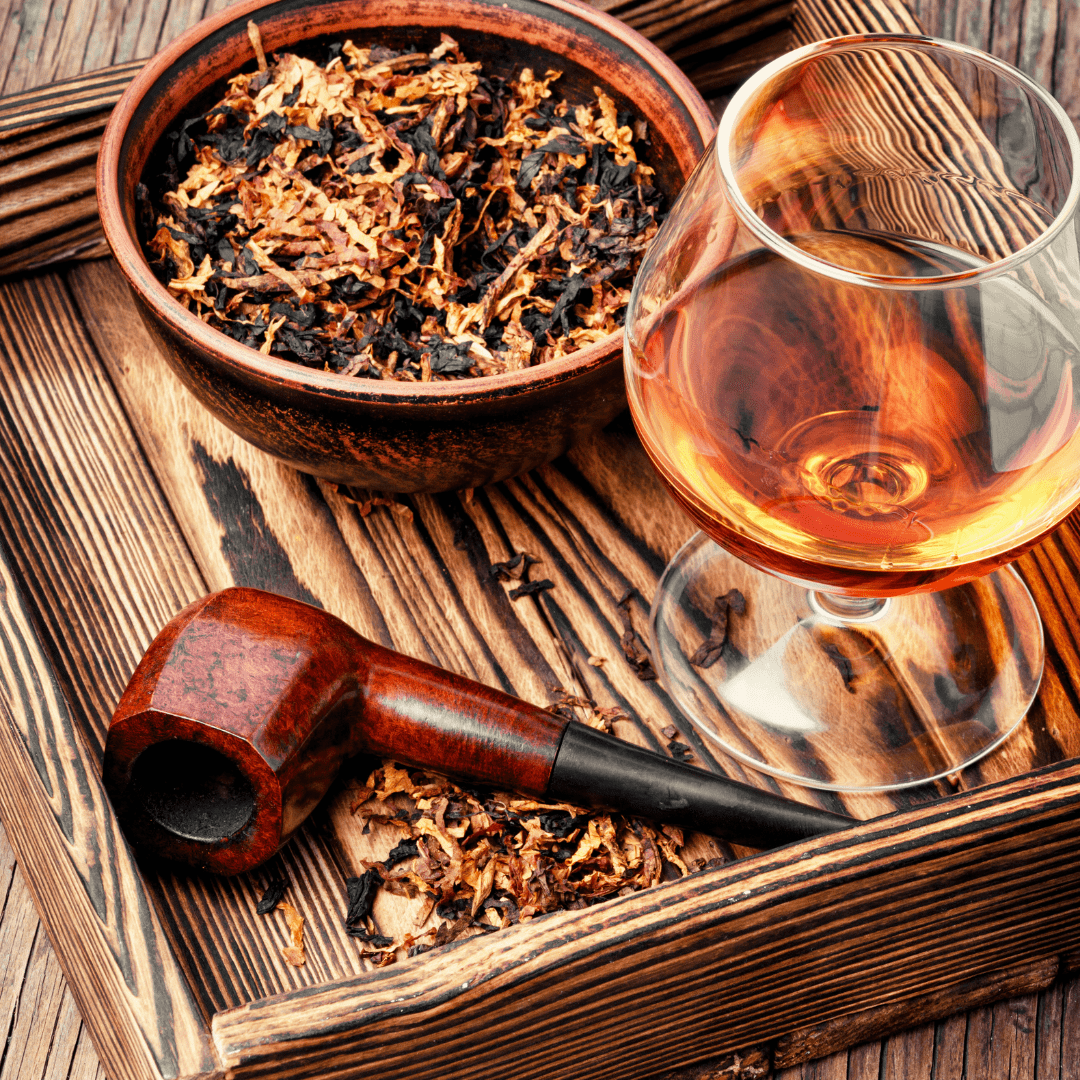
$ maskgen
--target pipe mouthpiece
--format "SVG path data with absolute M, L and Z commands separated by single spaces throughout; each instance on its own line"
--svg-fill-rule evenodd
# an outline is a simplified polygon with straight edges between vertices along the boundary
M 569 723 L 555 761 L 548 797 L 603 808 L 686 827 L 737 843 L 764 849 L 851 827 L 852 819 L 791 800 L 667 758 L 576 722 Z

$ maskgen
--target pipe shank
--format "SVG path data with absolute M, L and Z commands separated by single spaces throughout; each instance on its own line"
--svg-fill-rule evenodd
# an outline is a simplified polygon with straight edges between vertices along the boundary
M 478 782 L 538 797 L 544 796 L 567 720 L 497 690 L 367 642 L 364 649 L 363 718 L 356 728 L 357 749 L 446 775 L 461 781 Z

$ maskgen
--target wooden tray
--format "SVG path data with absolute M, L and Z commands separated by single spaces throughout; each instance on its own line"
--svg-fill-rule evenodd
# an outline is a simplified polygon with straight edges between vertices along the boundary
M 194 1077 L 629 1078 L 665 1075 L 713 1060 L 707 1075 L 753 1076 L 964 1007 L 1046 986 L 1065 963 L 1079 926 L 1080 681 L 1075 600 L 1080 590 L 1080 523 L 1073 519 L 1019 564 L 1044 616 L 1049 648 L 1043 687 L 1026 724 L 994 754 L 948 783 L 900 795 L 845 798 L 843 806 L 868 822 L 841 835 L 758 855 L 695 838 L 692 853 L 728 864 L 583 910 L 550 915 L 373 971 L 343 931 L 344 879 L 381 840 L 356 835 L 347 782 L 267 870 L 229 881 L 137 864 L 127 848 L 99 782 L 104 727 L 135 663 L 160 626 L 191 598 L 232 583 L 260 586 L 324 605 L 371 638 L 546 704 L 560 687 L 627 711 L 616 733 L 661 750 L 665 725 L 675 724 L 697 763 L 772 789 L 780 786 L 710 752 L 654 683 L 640 681 L 621 653 L 622 595 L 633 589 L 632 624 L 640 632 L 659 573 L 692 528 L 659 486 L 625 420 L 533 475 L 472 493 L 415 498 L 368 512 L 333 487 L 285 469 L 219 427 L 180 387 L 150 343 L 112 263 L 92 261 L 0 285 L 0 813 L 104 1067 L 111 1078 Z M 916 29 L 902 6 L 804 0 L 796 14 L 796 35 L 805 40 L 853 29 Z M 306 923 L 307 963 L 299 969 L 284 963 L 285 922 L 253 914 L 266 879 L 283 872 Z M 488 567 L 522 550 L 540 557 L 555 589 L 513 603 Z M 23 115 L 12 161 L 29 160 L 28 140 L 49 137 L 25 100 L 0 116 Z M 79 201 L 73 186 L 64 198 L 26 203 L 9 221 Z M 389 899 L 375 916 L 387 928 L 411 917 Z M 25 172 L 0 174 L 0 187 L 26 192 Z M 794 796 L 839 809 L 839 797 L 791 790 Z M 84 132 L 64 145 L 93 139 L 89 118 L 72 107 Z M 88 218 L 81 253 L 93 250 L 93 221 Z

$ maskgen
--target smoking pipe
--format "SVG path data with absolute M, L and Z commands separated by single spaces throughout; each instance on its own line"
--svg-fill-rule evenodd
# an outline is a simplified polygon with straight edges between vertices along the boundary
M 105 748 L 104 781 L 124 830 L 137 847 L 217 873 L 232 874 L 251 869 L 273 855 L 322 799 L 344 759 L 363 751 L 464 781 L 490 784 L 541 799 L 595 806 L 685 826 L 762 849 L 846 827 L 850 820 L 688 766 L 548 712 L 496 690 L 369 642 L 328 612 L 272 593 L 233 587 L 198 600 L 166 625 L 138 665 L 112 717 Z

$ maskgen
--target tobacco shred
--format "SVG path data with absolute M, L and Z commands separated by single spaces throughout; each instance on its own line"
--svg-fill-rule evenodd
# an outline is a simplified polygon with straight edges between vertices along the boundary
M 447 35 L 431 53 L 404 53 L 346 42 L 330 48 L 326 64 L 284 52 L 265 61 L 253 31 L 260 71 L 234 76 L 222 101 L 173 130 L 161 197 L 147 247 L 172 294 L 209 324 L 252 348 L 308 366 L 368 379 L 447 380 L 511 371 L 567 355 L 619 329 L 638 264 L 664 213 L 653 170 L 638 157 L 649 143 L 644 123 L 625 113 L 598 87 L 591 102 L 572 105 L 552 92 L 561 73 L 524 70 L 512 80 L 486 74 Z
M 538 579 L 540 580 L 526 582 L 510 590 L 508 594 L 511 600 L 516 600 L 522 597 L 534 595 L 542 591 L 546 591 L 555 587 L 555 583 L 549 579 Z
M 633 668 L 641 681 L 653 681 L 658 679 L 649 654 L 640 641 L 633 627 L 630 607 L 635 591 L 631 589 L 626 591 L 617 603 L 623 627 L 623 633 L 620 640 L 624 655 Z
M 690 658 L 690 664 L 704 668 L 709 667 L 722 657 L 728 639 L 729 613 L 744 614 L 746 609 L 746 600 L 739 589 L 731 589 L 724 595 L 715 597 L 711 619 L 710 633 L 706 639 Z
M 296 967 L 304 966 L 306 960 L 304 951 L 303 934 L 304 919 L 291 904 L 286 901 L 282 901 L 277 904 L 277 909 L 284 912 L 291 937 L 291 944 L 282 949 L 282 954 L 287 963 Z
M 519 552 L 507 560 L 491 564 L 489 571 L 492 577 L 502 581 L 521 580 L 526 577 L 530 566 L 541 560 L 525 552 Z
M 407 834 L 380 863 L 364 861 L 365 874 L 347 881 L 346 930 L 360 940 L 363 954 L 381 966 L 392 962 L 399 950 L 412 956 L 448 942 L 468 932 L 491 932 L 551 911 L 587 907 L 612 896 L 630 893 L 691 872 L 681 853 L 684 841 L 682 830 L 616 814 L 584 810 L 568 804 L 541 801 L 511 793 L 461 787 L 444 778 L 384 761 L 368 778 L 352 811 L 364 822 L 394 823 Z M 379 933 L 370 915 L 377 889 L 424 900 L 416 932 L 393 939 Z M 596 710 L 589 701 L 564 693 L 552 711 L 564 708 L 592 711 L 594 726 L 607 726 L 618 710 Z M 441 922 L 420 931 L 431 915 Z
M 667 748 L 670 754 L 675 760 L 686 761 L 693 757 L 693 752 L 691 748 L 674 740 L 670 740 L 667 744 Z
M 288 881 L 283 878 L 279 878 L 269 881 L 263 894 L 255 909 L 257 914 L 264 915 L 268 914 L 275 910 L 278 904 L 284 897 L 285 892 L 288 887 Z

